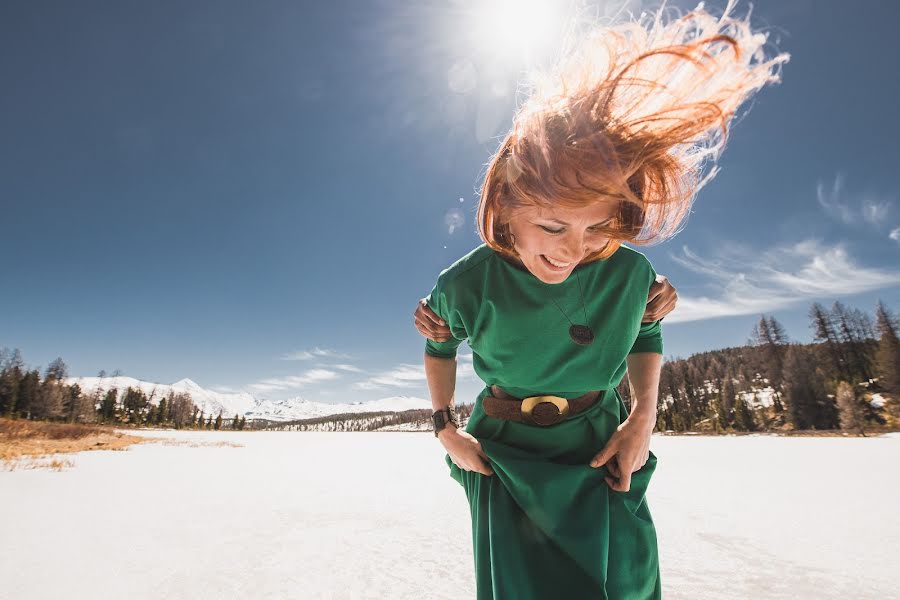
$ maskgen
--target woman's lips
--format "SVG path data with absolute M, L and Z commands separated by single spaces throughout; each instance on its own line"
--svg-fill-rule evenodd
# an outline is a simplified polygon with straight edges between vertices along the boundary
M 566 266 L 562 267 L 556 266 L 549 261 L 545 255 L 541 255 L 542 262 L 547 268 L 555 272 L 563 272 L 567 271 L 570 267 L 572 263 L 565 263 Z

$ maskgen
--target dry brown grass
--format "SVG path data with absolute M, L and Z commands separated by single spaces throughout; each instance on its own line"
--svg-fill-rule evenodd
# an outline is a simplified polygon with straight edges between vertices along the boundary
M 8 471 L 20 468 L 47 468 L 58 470 L 74 465 L 72 461 L 56 455 L 92 450 L 123 450 L 132 444 L 143 443 L 149 439 L 117 432 L 113 427 L 95 425 L 65 424 L 0 418 L 0 466 Z

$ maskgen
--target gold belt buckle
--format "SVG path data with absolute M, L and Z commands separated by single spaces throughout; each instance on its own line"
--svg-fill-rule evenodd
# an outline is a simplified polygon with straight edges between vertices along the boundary
M 522 399 L 521 411 L 524 422 L 541 426 L 546 426 L 553 425 L 565 419 L 569 412 L 569 404 L 567 399 L 555 396 L 534 396 Z M 544 403 L 553 404 L 558 409 L 558 413 L 552 422 L 544 423 L 535 421 L 533 415 L 533 411 L 536 406 Z

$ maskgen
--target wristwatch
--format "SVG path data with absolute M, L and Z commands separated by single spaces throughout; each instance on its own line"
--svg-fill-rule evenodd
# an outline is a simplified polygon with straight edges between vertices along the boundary
M 444 429 L 448 423 L 452 423 L 459 429 L 459 423 L 456 412 L 455 406 L 451 405 L 445 409 L 437 411 L 432 414 L 432 419 L 434 426 L 434 434 L 436 438 L 440 431 Z

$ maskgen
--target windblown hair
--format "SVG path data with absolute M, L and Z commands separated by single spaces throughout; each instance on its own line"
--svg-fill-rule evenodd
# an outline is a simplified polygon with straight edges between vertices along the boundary
M 619 202 L 616 217 L 605 231 L 611 243 L 583 262 L 609 258 L 624 241 L 639 244 L 657 243 L 676 234 L 683 226 L 697 192 L 718 173 L 717 160 L 725 146 L 729 124 L 739 107 L 766 84 L 780 81 L 780 66 L 790 59 L 786 52 L 767 58 L 764 49 L 768 35 L 750 30 L 749 19 L 730 16 L 735 0 L 730 0 L 721 17 L 714 17 L 700 5 L 691 12 L 664 23 L 663 9 L 629 22 L 592 29 L 566 52 L 553 70 L 533 77 L 526 100 L 516 112 L 512 127 L 488 165 L 478 209 L 478 232 L 491 248 L 513 258 L 517 257 L 508 225 L 509 210 L 526 205 L 580 208 L 602 200 Z

